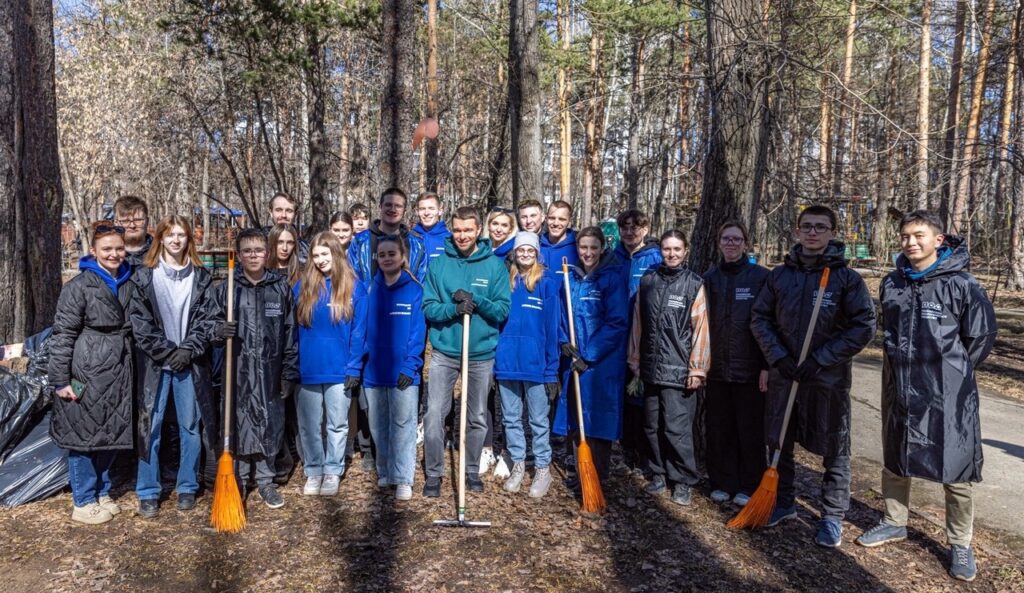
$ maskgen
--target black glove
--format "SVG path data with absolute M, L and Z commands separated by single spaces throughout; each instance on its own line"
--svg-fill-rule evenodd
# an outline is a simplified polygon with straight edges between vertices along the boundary
M 219 332 L 218 337 L 225 340 L 231 338 L 237 337 L 237 329 L 238 321 L 225 321 L 221 327 Z
M 458 289 L 453 295 L 453 301 L 457 303 L 461 303 L 465 301 L 473 301 L 473 294 L 463 289 Z
M 568 358 L 579 358 L 579 353 L 577 347 L 567 342 L 560 345 L 560 351 L 562 356 Z
M 589 367 L 588 363 L 581 358 L 574 358 L 572 364 L 572 369 L 576 371 L 579 375 L 580 374 L 584 373 Z
M 796 380 L 802 382 L 810 379 L 818 373 L 822 367 L 814 358 L 809 356 L 804 362 L 799 365 L 795 372 Z
M 472 315 L 477 307 L 476 303 L 472 299 L 468 300 L 465 300 L 458 303 L 456 310 L 459 315 Z
M 173 372 L 181 372 L 189 368 L 192 358 L 192 352 L 185 348 L 178 348 L 169 355 L 165 361 L 166 366 Z
M 798 368 L 794 360 L 789 356 L 787 356 L 776 362 L 775 366 L 784 379 L 791 380 L 796 380 L 797 370 Z
M 550 402 L 553 402 L 558 399 L 560 394 L 561 388 L 560 384 L 556 382 L 552 382 L 550 383 L 546 383 L 545 386 L 546 393 Z
M 398 376 L 397 386 L 399 390 L 405 390 L 413 384 L 414 379 L 403 373 Z
M 360 387 L 360 378 L 352 376 L 348 376 L 345 380 L 344 386 L 346 391 L 350 392 Z
M 294 389 L 295 384 L 291 381 L 285 380 L 281 380 L 281 394 L 282 398 L 288 398 L 292 393 Z

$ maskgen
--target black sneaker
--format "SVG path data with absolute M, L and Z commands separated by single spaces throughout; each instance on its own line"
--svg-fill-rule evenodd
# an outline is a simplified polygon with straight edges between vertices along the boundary
M 659 475 L 655 475 L 650 482 L 644 489 L 648 494 L 656 495 L 663 493 L 667 487 L 664 477 Z
M 951 576 L 957 579 L 969 582 L 975 579 L 977 570 L 975 558 L 971 547 L 952 544 L 950 550 L 950 555 L 951 559 L 949 572 Z
M 468 491 L 480 493 L 484 492 L 484 483 L 480 478 L 478 474 L 468 474 L 466 477 L 466 482 Z
M 156 499 L 149 499 L 145 500 L 140 500 L 137 513 L 144 518 L 155 518 L 159 512 L 159 501 Z
M 179 493 L 177 499 L 177 509 L 180 511 L 187 511 L 191 510 L 195 507 L 196 497 L 195 493 Z
M 274 509 L 282 508 L 285 504 L 284 500 L 278 491 L 276 485 L 271 484 L 258 487 L 258 494 L 269 508 Z
M 425 481 L 422 492 L 423 497 L 435 498 L 440 496 L 442 477 L 434 477 L 428 476 Z
M 684 484 L 676 484 L 673 490 L 671 500 L 676 504 L 684 506 L 689 506 L 691 503 L 691 491 L 690 487 Z

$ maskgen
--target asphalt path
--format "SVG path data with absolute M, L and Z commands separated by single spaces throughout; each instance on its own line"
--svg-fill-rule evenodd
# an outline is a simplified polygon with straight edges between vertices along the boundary
M 983 481 L 975 485 L 975 523 L 987 528 L 1009 533 L 1018 538 L 1024 538 L 1024 516 L 1020 505 L 1024 490 L 1024 404 L 986 391 L 982 389 L 980 407 L 984 462 L 982 474 Z M 882 463 L 881 414 L 881 362 L 868 359 L 858 359 L 854 362 L 852 396 L 852 450 L 855 457 L 877 464 L 880 472 Z M 922 480 L 915 480 L 912 490 L 912 506 L 941 522 L 944 508 L 942 485 Z

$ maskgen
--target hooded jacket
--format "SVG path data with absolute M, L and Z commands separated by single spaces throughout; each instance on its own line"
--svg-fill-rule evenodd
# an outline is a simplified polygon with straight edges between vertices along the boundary
M 908 272 L 909 262 L 902 254 L 897 261 L 897 269 L 885 278 L 880 289 L 884 334 L 882 413 L 882 435 L 885 467 L 896 475 L 918 477 L 949 484 L 980 481 L 983 461 L 979 413 L 979 398 L 974 371 L 987 357 L 995 341 L 997 328 L 993 307 L 984 290 L 967 269 L 970 263 L 968 250 L 960 238 L 946 235 L 947 255 L 922 277 L 915 279 Z
M 848 267 L 843 255 L 845 247 L 841 241 L 831 241 L 813 265 L 807 266 L 801 261 L 801 245 L 795 245 L 782 266 L 773 268 L 756 299 L 752 311 L 751 330 L 767 362 L 773 367 L 786 355 L 798 361 L 804 336 L 809 324 L 822 271 L 828 266 L 831 270 L 808 354 L 823 368 L 816 375 L 800 384 L 791 421 L 798 442 L 814 454 L 825 456 L 850 455 L 850 388 L 852 377 L 852 358 L 870 342 L 874 335 L 876 324 L 875 307 L 860 275 Z M 791 383 L 774 369 L 770 373 L 765 422 L 767 441 L 772 448 L 780 448 L 780 432 Z
M 629 301 L 627 284 L 623 280 L 624 268 L 610 252 L 606 252 L 596 268 L 586 275 L 580 267 L 571 267 L 569 276 L 576 342 L 581 356 L 590 366 L 580 377 L 580 386 L 585 427 L 587 437 L 616 440 L 621 437 L 627 342 Z M 568 405 L 569 389 L 572 382 L 571 372 L 567 372 L 563 380 L 563 387 L 552 428 L 555 434 L 566 435 L 578 427 L 575 413 L 570 413 Z
M 125 261 L 127 261 L 133 270 L 137 269 L 144 266 L 144 260 L 151 247 L 154 240 L 152 235 L 147 233 L 142 247 L 139 251 L 133 252 L 128 252 L 126 249 L 125 257 Z
M 154 269 L 144 266 L 136 269 L 131 278 L 136 293 L 129 307 L 130 319 L 135 341 L 137 455 L 145 460 L 150 448 L 152 414 L 159 389 L 162 369 L 168 356 L 179 346 L 167 339 L 158 307 L 153 281 Z M 191 377 L 204 428 L 210 443 L 217 443 L 220 435 L 216 432 L 218 414 L 210 393 L 212 359 L 210 346 L 217 324 L 213 300 L 211 275 L 204 267 L 192 265 L 193 279 L 188 311 L 187 332 L 179 347 L 192 351 Z
M 707 300 L 710 329 L 711 361 L 709 380 L 740 383 L 757 381 L 761 371 L 769 367 L 751 331 L 752 307 L 769 274 L 769 269 L 752 263 L 744 257 L 735 262 L 721 262 L 704 275 L 704 284 Z
M 332 287 L 331 278 L 326 278 L 320 295 L 313 307 L 310 328 L 296 321 L 298 345 L 298 365 L 301 383 L 309 385 L 344 383 L 347 376 L 360 377 L 360 356 L 364 339 L 366 315 L 366 291 L 363 283 L 355 278 L 352 295 L 353 314 L 351 319 L 341 319 L 336 322 L 331 318 L 330 297 Z M 301 287 L 301 280 L 292 288 L 292 298 L 297 308 Z
M 477 307 L 471 318 L 469 342 L 470 346 L 469 359 L 474 361 L 494 359 L 501 325 L 506 319 L 510 308 L 511 292 L 508 281 L 507 269 L 501 261 L 493 256 L 489 243 L 486 239 L 477 239 L 477 250 L 466 258 L 460 254 L 451 237 L 445 239 L 445 254 L 435 260 L 428 272 L 424 286 L 423 307 L 428 326 L 428 335 L 432 347 L 448 357 L 458 358 L 462 354 L 462 316 L 457 313 L 453 295 L 460 289 L 472 292 Z
M 691 325 L 691 310 L 703 282 L 702 278 L 685 267 L 670 268 L 662 263 L 651 273 L 645 275 L 639 283 L 637 307 L 638 317 L 633 323 L 640 322 L 639 361 L 640 376 L 645 383 L 670 387 L 685 388 L 690 371 L 690 352 L 694 329 Z
M 659 242 L 652 238 L 647 238 L 642 246 L 635 252 L 631 254 L 627 251 L 623 244 L 619 243 L 614 250 L 614 254 L 619 258 L 620 263 L 624 265 L 629 275 L 629 296 L 631 300 L 635 297 L 640 284 L 641 279 L 647 271 L 654 269 L 663 261 Z
M 374 220 L 367 229 L 356 234 L 349 245 L 348 256 L 358 279 L 368 284 L 376 274 L 377 270 L 376 252 L 379 239 L 388 235 L 379 229 L 380 220 Z M 406 242 L 409 256 L 409 268 L 418 281 L 422 282 L 426 275 L 428 258 L 426 254 L 423 239 L 417 231 L 411 231 L 404 225 L 400 225 L 399 234 Z
M 575 266 L 579 264 L 578 254 L 576 244 L 576 231 L 569 227 L 561 241 L 556 244 L 551 244 L 547 230 L 540 234 L 540 260 L 548 269 L 560 274 L 562 273 L 562 259 L 565 258 L 570 266 Z
M 507 259 L 514 250 L 515 238 L 513 236 L 496 248 L 492 247 L 493 255 L 503 260 Z
M 543 277 L 539 279 L 532 292 L 528 290 L 520 275 L 516 276 L 515 287 L 512 291 L 509 315 L 501 330 L 497 348 L 494 375 L 499 380 L 550 383 L 558 381 L 560 326 L 563 307 L 560 295 L 561 284 L 554 273 L 546 271 Z
M 48 374 L 50 384 L 56 388 L 72 384 L 72 379 L 85 385 L 77 401 L 68 401 L 54 395 L 50 435 L 61 448 L 79 451 L 130 449 L 133 443 L 132 420 L 133 367 L 131 334 L 128 307 L 134 295 L 134 287 L 129 281 L 132 266 L 126 261 L 121 264 L 116 279 L 100 267 L 92 255 L 80 259 L 81 273 L 64 285 L 60 293 L 48 346 L 49 350 Z
M 426 323 L 423 312 L 423 288 L 408 272 L 403 271 L 396 282 L 390 286 L 386 284 L 383 274 L 379 270 L 369 288 L 366 311 L 366 332 L 360 359 L 364 362 L 363 375 L 363 384 L 369 387 L 397 387 L 399 373 L 411 377 L 414 385 L 419 385 L 423 359 L 424 342 L 426 335 Z
M 450 231 L 447 227 L 444 221 L 439 221 L 429 229 L 424 228 L 419 222 L 413 228 L 413 232 L 418 233 L 422 239 L 424 247 L 424 252 L 426 259 L 426 265 L 429 266 L 431 261 L 444 254 L 444 239 L 452 235 Z
M 259 284 L 253 284 L 239 267 L 235 272 L 234 301 L 237 335 L 234 341 L 234 379 L 235 417 L 234 434 L 236 441 L 234 452 L 239 455 L 259 455 L 271 460 L 275 457 L 282 442 L 285 413 L 284 403 L 281 394 L 282 381 L 299 382 L 296 332 L 292 292 L 285 277 L 268 269 Z M 216 286 L 213 297 L 217 308 L 218 328 L 226 319 L 227 281 Z

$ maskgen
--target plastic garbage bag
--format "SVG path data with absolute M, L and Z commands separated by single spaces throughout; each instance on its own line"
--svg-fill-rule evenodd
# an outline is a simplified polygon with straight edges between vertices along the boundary
M 46 412 L 41 419 L 17 445 L 0 465 L 0 506 L 9 508 L 47 497 L 64 489 L 69 483 L 67 452 L 56 445 L 49 434 L 50 413 Z
M 41 396 L 41 390 L 38 384 L 28 379 L 26 375 L 15 373 L 4 367 L 0 367 L 0 462 L 2 462 L 20 439 L 30 428 L 33 415 L 44 403 Z

